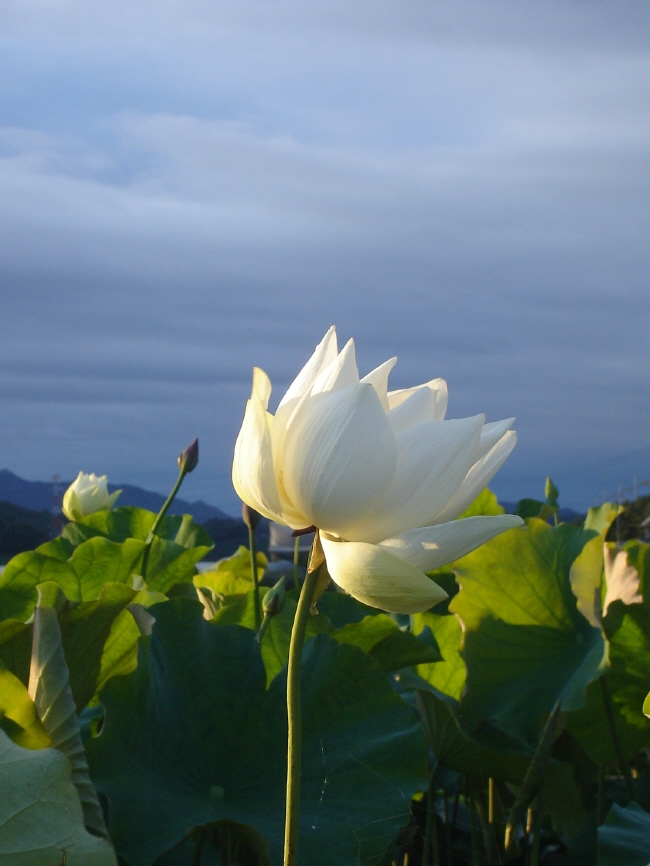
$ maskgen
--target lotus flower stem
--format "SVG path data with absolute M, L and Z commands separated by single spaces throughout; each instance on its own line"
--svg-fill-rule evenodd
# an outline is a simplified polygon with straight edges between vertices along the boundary
M 299 567 L 300 549 L 300 545 L 301 537 L 298 535 L 295 540 L 293 564 L 294 584 L 296 588 L 299 586 Z
M 430 775 L 428 788 L 426 796 L 426 816 L 422 858 L 422 866 L 430 866 L 432 861 L 434 866 L 440 866 L 438 853 L 437 826 L 437 821 L 435 811 L 435 779 L 437 768 L 437 762 L 435 762 Z
M 624 778 L 628 795 L 631 801 L 636 801 L 636 799 L 632 777 L 629 765 L 625 759 L 621 744 L 616 727 L 616 723 L 613 706 L 608 684 L 604 675 L 599 678 L 600 680 L 604 706 L 611 738 L 616 752 L 621 772 Z
M 149 556 L 152 544 L 157 530 L 161 522 L 173 501 L 188 471 L 187 465 L 182 465 L 180 469 L 178 478 L 167 499 L 163 505 L 155 519 L 147 538 L 147 540 L 143 555 L 141 567 L 141 577 L 146 580 Z
M 284 856 L 284 866 L 298 866 L 298 840 L 301 770 L 302 723 L 301 710 L 301 662 L 307 622 L 320 572 L 320 567 L 308 573 L 302 587 L 292 630 L 288 664 L 287 685 L 288 735 L 286 801 Z
M 249 524 L 248 529 L 252 579 L 253 580 L 254 600 L 255 624 L 255 630 L 259 632 L 262 622 L 262 609 L 259 584 L 257 562 L 257 553 L 255 539 L 255 531 L 253 526 Z

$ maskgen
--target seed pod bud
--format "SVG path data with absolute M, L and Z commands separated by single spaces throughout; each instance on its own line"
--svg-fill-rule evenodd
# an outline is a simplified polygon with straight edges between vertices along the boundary
M 285 577 L 283 576 L 265 595 L 263 603 L 263 609 L 265 617 L 270 617 L 279 613 L 283 606 L 285 598 Z
M 192 472 L 198 464 L 199 452 L 198 437 L 186 448 L 181 453 L 178 458 L 178 462 L 179 468 L 187 473 Z
M 245 503 L 242 508 L 242 517 L 245 524 L 250 530 L 255 531 L 261 519 L 261 514 Z

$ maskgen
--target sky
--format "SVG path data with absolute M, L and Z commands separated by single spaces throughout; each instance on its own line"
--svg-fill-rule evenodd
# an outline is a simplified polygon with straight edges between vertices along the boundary
M 28 479 L 73 478 L 80 469 L 166 493 L 176 478 L 176 454 L 198 435 L 201 463 L 182 488 L 184 499 L 201 498 L 235 515 L 240 506 L 230 480 L 232 451 L 250 389 L 251 367 L 262 366 L 272 378 L 276 402 L 330 325 L 337 325 L 341 345 L 354 336 L 361 375 L 397 354 L 390 387 L 407 387 L 440 375 L 449 381 L 449 417 L 486 413 L 488 420 L 517 416 L 518 447 L 491 485 L 503 500 L 542 496 L 547 473 L 560 489 L 560 503 L 579 510 L 613 497 L 650 477 L 650 261 L 650 11 L 646 0 L 193 0 L 3 0 L 0 17 L 0 465 Z

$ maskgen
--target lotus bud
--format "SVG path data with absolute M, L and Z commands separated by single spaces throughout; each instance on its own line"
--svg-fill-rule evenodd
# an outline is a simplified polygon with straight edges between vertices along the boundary
M 74 482 L 69 486 L 64 495 L 62 503 L 62 511 L 67 518 L 72 521 L 77 521 L 88 515 L 98 511 L 110 510 L 122 491 L 118 490 L 109 495 L 106 474 L 98 478 L 94 473 L 86 474 L 80 471 Z
M 279 613 L 282 609 L 285 599 L 285 577 L 283 576 L 265 595 L 263 603 L 263 611 L 265 617 L 272 617 Z
M 198 437 L 186 448 L 181 453 L 178 458 L 178 463 L 180 470 L 189 473 L 195 469 L 198 463 L 199 453 Z
M 262 515 L 247 504 L 244 504 L 242 510 L 242 517 L 245 524 L 249 529 L 254 532 L 260 521 Z

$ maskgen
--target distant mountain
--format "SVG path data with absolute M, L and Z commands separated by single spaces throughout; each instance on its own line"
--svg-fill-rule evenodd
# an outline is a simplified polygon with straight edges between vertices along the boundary
M 24 480 L 8 470 L 0 470 L 0 501 L 5 501 L 35 511 L 52 510 L 55 494 L 52 482 L 32 481 Z M 132 506 L 144 508 L 157 513 L 167 497 L 132 485 L 114 485 L 109 483 L 109 492 L 119 489 L 123 491 L 117 502 L 121 506 Z M 176 497 L 169 510 L 170 514 L 179 514 L 190 513 L 199 524 L 211 519 L 231 519 L 229 515 L 219 509 L 200 500 L 191 503 Z M 71 481 L 62 481 L 58 483 L 58 495 L 61 496 Z

